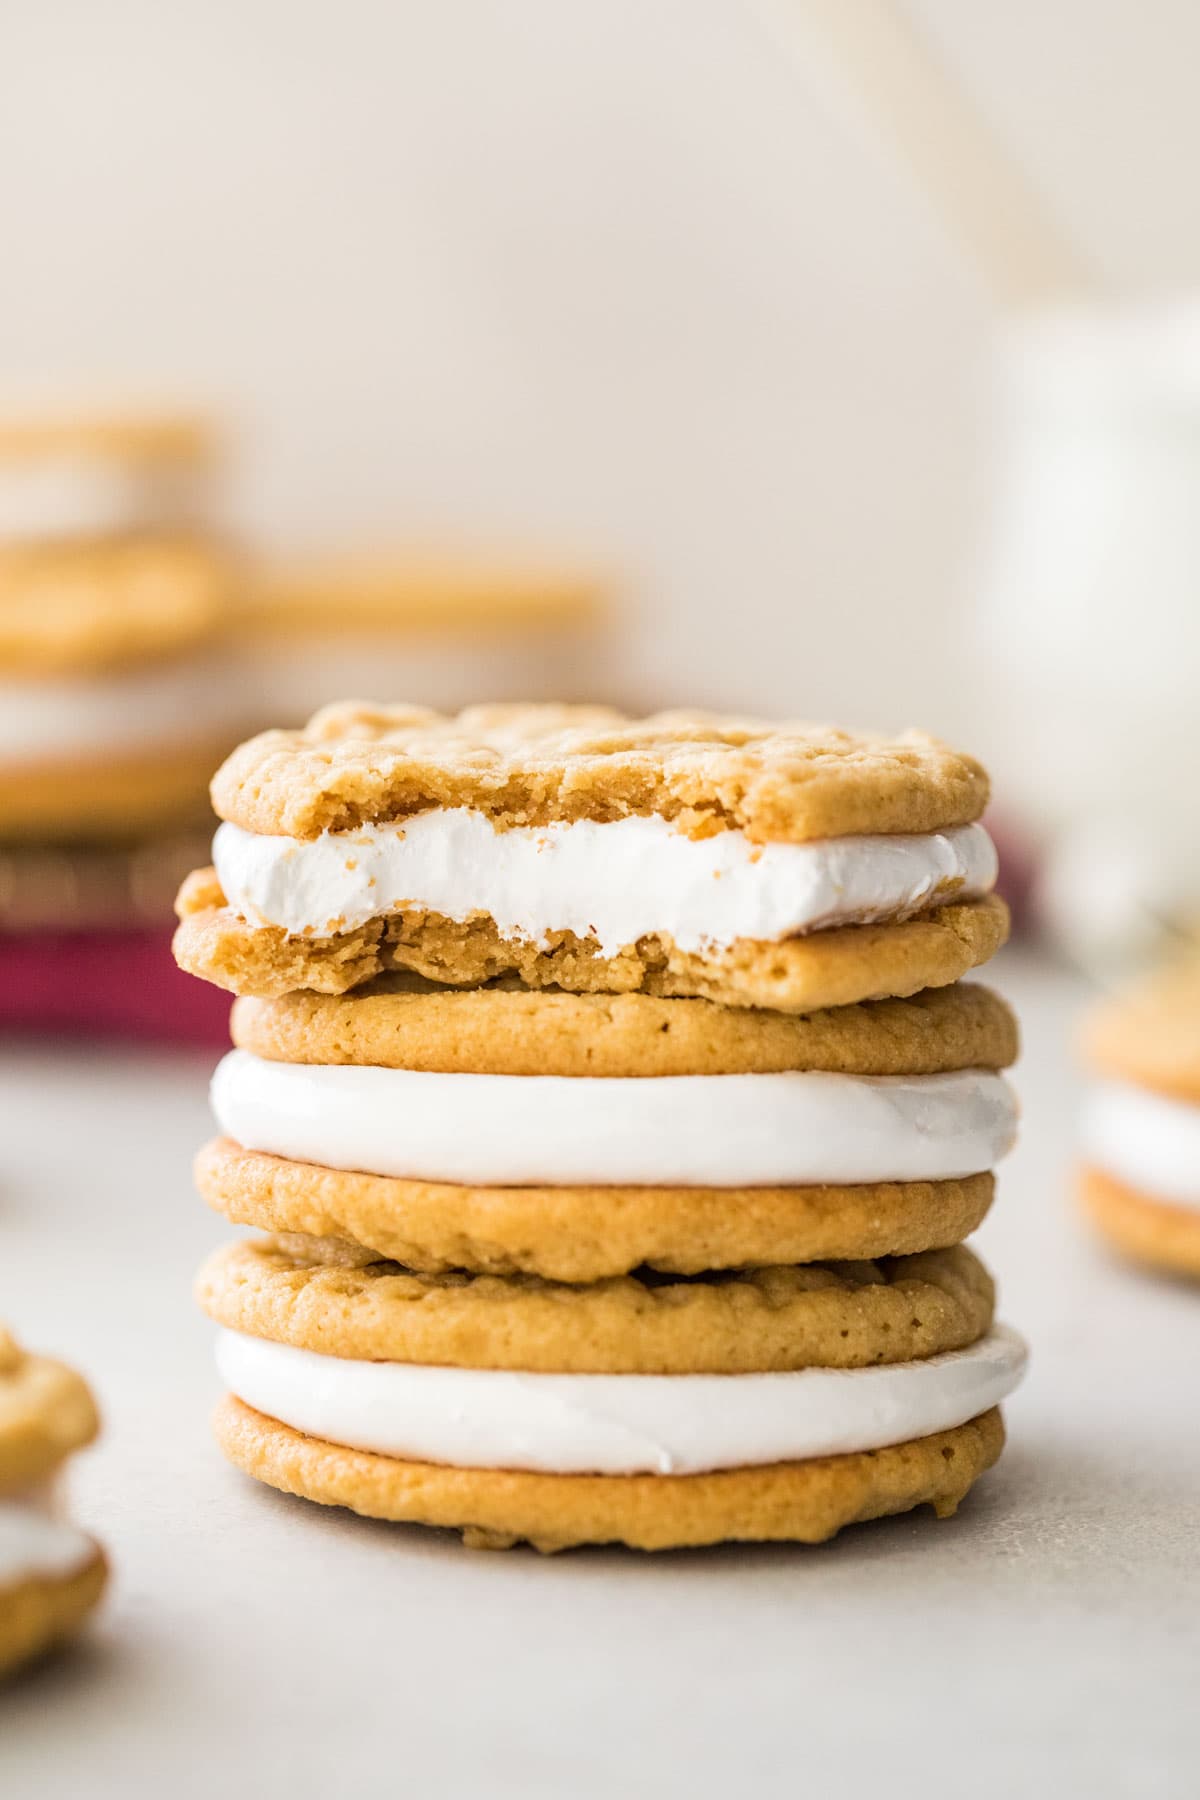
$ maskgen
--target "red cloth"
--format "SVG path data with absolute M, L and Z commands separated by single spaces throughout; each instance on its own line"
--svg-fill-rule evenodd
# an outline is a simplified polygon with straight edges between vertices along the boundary
M 171 930 L 115 929 L 84 932 L 0 934 L 0 1033 L 32 1033 L 86 1037 L 116 1037 L 227 1048 L 230 995 L 180 971 L 170 956 Z

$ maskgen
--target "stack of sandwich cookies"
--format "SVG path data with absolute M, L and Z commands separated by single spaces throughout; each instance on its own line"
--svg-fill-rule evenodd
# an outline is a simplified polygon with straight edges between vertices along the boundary
M 1142 1265 L 1200 1278 L 1200 960 L 1194 956 L 1164 968 L 1096 1008 L 1085 1027 L 1083 1051 L 1095 1079 L 1085 1106 L 1082 1137 L 1081 1199 L 1096 1228 L 1119 1250 Z
M 61 1517 L 61 1469 L 69 1455 L 93 1440 L 99 1425 L 87 1384 L 64 1364 L 24 1353 L 7 1332 L 0 1328 L 0 1677 L 71 1638 L 99 1600 L 107 1580 L 107 1565 L 99 1545 Z
M 218 1412 L 217 1435 L 231 1459 L 269 1484 L 376 1516 L 463 1529 L 469 1541 L 550 1548 L 600 1540 L 651 1549 L 727 1538 L 819 1541 L 853 1521 L 926 1503 L 947 1514 L 998 1455 L 1004 1437 L 997 1408 L 1023 1363 L 1023 1346 L 994 1320 L 991 1278 L 963 1243 L 992 1201 L 992 1167 L 1011 1145 L 1014 1100 L 1000 1072 L 1016 1054 L 1015 1026 L 1002 1001 L 949 975 L 915 995 L 817 1008 L 819 960 L 805 970 L 787 954 L 795 938 L 739 938 L 747 955 L 722 962 L 721 932 L 730 928 L 717 906 L 704 929 L 704 898 L 721 890 L 666 884 L 671 930 L 627 936 L 603 909 L 620 901 L 586 856 L 556 880 L 553 818 L 533 827 L 545 841 L 540 864 L 523 852 L 501 880 L 484 849 L 461 869 L 461 903 L 436 905 L 428 892 L 380 916 L 405 924 L 424 974 L 395 970 L 314 992 L 335 963 L 339 930 L 326 931 L 311 969 L 319 977 L 275 992 L 312 941 L 244 901 L 186 915 L 179 949 L 229 979 L 228 943 L 249 993 L 233 1010 L 235 1047 L 213 1082 L 221 1137 L 200 1154 L 201 1192 L 233 1221 L 273 1235 L 220 1253 L 201 1275 L 201 1302 L 221 1327 L 219 1360 L 231 1393 Z M 973 875 L 929 873 L 937 848 L 814 842 L 822 880 L 860 896 L 863 858 L 880 870 L 898 852 L 910 885 L 897 903 L 896 883 L 871 905 L 907 914 L 916 903 L 911 860 L 924 855 L 926 905 L 946 913 L 946 882 L 987 887 L 986 839 L 973 837 Z M 707 741 L 707 786 L 692 780 L 692 822 L 745 778 L 751 728 L 709 723 L 686 728 Z M 905 810 L 895 760 L 882 754 L 879 788 L 907 824 L 931 798 L 921 783 L 973 785 L 982 806 L 982 774 L 939 748 L 913 753 L 917 790 Z M 872 936 L 855 954 L 869 992 L 885 991 L 909 953 L 878 942 L 914 921 L 889 917 L 887 928 L 845 919 L 813 934 Z M 788 1009 L 664 993 L 663 986 L 762 980 L 771 946 L 781 953 Z M 488 952 L 510 970 L 483 985 L 428 953 L 483 920 Z M 781 903 L 773 861 L 725 846 L 756 920 Z M 570 924 L 571 884 L 589 867 L 600 891 L 581 932 Z M 542 784 L 537 757 L 503 751 L 510 788 Z M 436 780 L 425 749 L 414 772 L 427 821 Z M 716 834 L 683 839 L 662 813 L 650 845 L 705 844 Z M 696 922 L 697 949 L 669 970 L 685 913 Z M 297 892 L 331 921 L 336 911 L 303 868 Z M 956 902 L 1003 931 L 999 905 L 981 895 Z M 278 745 L 297 775 L 312 775 L 305 739 Z M 612 984 L 630 992 L 561 991 L 553 967 L 592 991 L 620 963 Z M 493 712 L 476 761 L 491 762 L 504 731 Z M 663 758 L 647 750 L 646 791 L 663 792 Z M 515 831 L 484 824 L 501 857 Z M 720 744 L 730 738 L 732 774 L 722 788 Z M 588 820 L 605 833 L 638 813 Z M 556 731 L 584 731 L 557 711 Z
M 200 526 L 215 456 L 208 429 L 185 418 L 116 418 L 0 423 L 0 839 L 43 842 L 131 836 L 199 816 L 207 771 L 238 729 L 218 652 L 230 598 L 230 569 L 224 548 Z

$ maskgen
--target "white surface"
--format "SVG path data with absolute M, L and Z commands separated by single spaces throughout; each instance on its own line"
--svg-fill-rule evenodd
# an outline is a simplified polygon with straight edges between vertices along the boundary
M 1191 1792 L 1200 1742 L 1194 1675 L 1200 1644 L 1200 1294 L 1116 1268 L 1075 1224 L 1069 1191 L 1076 1084 L 1065 1059 L 1078 993 L 1056 976 L 1001 960 L 994 973 L 1024 1015 L 1023 1142 L 1002 1173 L 997 1207 L 978 1239 L 1001 1279 L 1003 1314 L 1032 1340 L 1031 1375 L 1008 1406 L 1010 1449 L 952 1522 L 926 1513 L 858 1528 L 820 1549 L 734 1549 L 653 1559 L 607 1550 L 559 1556 L 465 1554 L 454 1538 L 376 1525 L 269 1494 L 225 1467 L 207 1440 L 205 1414 L 216 1394 L 209 1329 L 188 1300 L 194 1265 L 225 1234 L 190 1192 L 189 1156 L 208 1128 L 202 1058 L 10 1050 L 0 1065 L 0 1310 L 31 1340 L 79 1359 L 93 1376 L 108 1416 L 105 1440 L 78 1463 L 72 1513 L 109 1542 L 117 1568 L 111 1603 L 88 1645 L 0 1697 L 0 1785 L 6 1796 L 212 1799 L 212 1795 L 425 1794 L 443 1796 L 771 1795 L 903 1800 L 942 1791 L 1000 1800 L 1019 1794 L 1177 1796 Z
M 860 835 L 803 843 L 755 843 L 738 829 L 695 840 L 658 815 L 633 815 L 606 823 L 585 819 L 498 831 L 486 815 L 466 807 L 432 808 L 397 823 L 365 826 L 308 840 L 255 834 L 227 821 L 215 833 L 212 859 L 226 896 L 247 918 L 301 934 L 354 929 L 372 919 L 415 905 L 459 921 L 486 911 L 505 936 L 540 941 L 559 929 L 597 938 L 601 955 L 611 957 L 650 933 L 668 933 L 685 952 L 746 938 L 773 941 L 840 923 L 871 922 L 919 913 L 943 892 L 962 900 L 988 892 L 997 879 L 997 851 L 980 824 L 926 834 Z
M 1012 1088 L 1002 1075 L 976 1069 L 921 1076 L 856 1076 L 814 1071 L 639 1078 L 528 1076 L 402 1070 L 371 1066 L 288 1064 L 236 1049 L 221 1060 L 212 1083 L 213 1111 L 223 1133 L 245 1147 L 322 1165 L 401 1178 L 502 1185 L 594 1183 L 731 1186 L 948 1179 L 990 1170 L 1011 1148 L 1018 1115 Z
M 311 1435 L 351 1448 L 469 1467 L 518 1468 L 549 1472 L 677 1475 L 873 1449 L 958 1426 L 999 1404 L 1018 1385 L 1027 1359 L 1020 1336 L 1001 1326 L 970 1348 L 904 1364 L 843 1370 L 816 1369 L 731 1375 L 571 1375 L 350 1360 L 224 1330 L 218 1334 L 216 1363 L 230 1390 L 258 1410 Z
M 1112 1082 L 1095 1085 L 1087 1094 L 1081 1118 L 1081 1138 L 1089 1160 L 1116 1179 L 1171 1203 L 1200 1207 L 1200 1106 L 1125 1084 Z

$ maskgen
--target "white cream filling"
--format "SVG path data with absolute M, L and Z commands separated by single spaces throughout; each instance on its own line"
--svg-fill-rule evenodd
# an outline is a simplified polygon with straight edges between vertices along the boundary
M 252 696 L 229 659 L 211 654 L 124 670 L 96 673 L 74 679 L 0 680 L 0 759 L 9 764 L 32 763 L 91 753 L 118 754 L 186 743 L 224 733 L 235 736 L 252 710 Z
M 454 1466 L 580 1473 L 680 1475 L 874 1449 L 959 1426 L 1002 1401 L 1020 1381 L 1028 1354 L 1022 1340 L 1006 1327 L 998 1327 L 973 1347 L 915 1362 L 847 1371 L 816 1368 L 788 1373 L 721 1375 L 570 1375 L 467 1369 L 341 1359 L 227 1331 L 218 1336 L 217 1366 L 233 1393 L 256 1410 L 311 1436 L 357 1450 Z
M 0 1505 L 0 1589 L 34 1578 L 57 1579 L 65 1578 L 83 1567 L 94 1553 L 94 1544 L 84 1533 L 52 1516 L 50 1512 L 35 1504 L 1 1500 Z
M 1172 1203 L 1200 1208 L 1200 1106 L 1116 1082 L 1097 1086 L 1086 1100 L 1082 1122 L 1082 1142 L 1085 1156 L 1101 1170 L 1129 1186 Z
M 19 463 L 0 463 L 0 540 L 35 540 L 109 535 L 182 523 L 195 515 L 202 484 L 198 470 L 65 455 Z
M 595 938 L 607 958 L 649 934 L 668 933 L 685 952 L 747 939 L 774 941 L 832 925 L 909 917 L 944 896 L 972 897 L 990 890 L 998 873 L 995 848 L 981 825 L 922 835 L 858 836 L 804 843 L 755 844 L 737 829 L 692 840 L 658 816 L 633 816 L 604 824 L 586 820 L 498 831 L 483 813 L 464 808 L 433 808 L 396 825 L 372 826 L 307 840 L 253 834 L 231 823 L 221 824 L 213 844 L 214 863 L 228 901 L 248 919 L 299 935 L 324 935 L 408 908 L 430 910 L 458 922 L 480 913 L 490 915 L 504 937 L 539 942 L 560 929 Z
M 583 1078 L 423 1072 L 376 1067 L 288 1064 L 234 1050 L 219 1063 L 212 1082 L 212 1105 L 222 1132 L 247 1148 L 335 1168 L 406 1178 L 491 1185 L 585 1184 L 741 1186 L 950 1179 L 989 1170 L 1012 1147 L 1017 1123 L 1016 1097 L 1003 1077 L 983 1069 L 914 1077 L 871 1077 L 812 1072 L 624 1078 Z

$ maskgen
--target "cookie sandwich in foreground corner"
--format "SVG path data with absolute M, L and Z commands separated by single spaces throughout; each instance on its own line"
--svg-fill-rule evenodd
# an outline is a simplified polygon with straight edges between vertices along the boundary
M 1200 1279 L 1200 952 L 1187 957 L 1169 964 L 1095 1008 L 1084 1029 L 1082 1054 L 1094 1078 L 1085 1106 L 1082 1133 L 1081 1200 L 1094 1225 L 1117 1249 L 1137 1263 Z
M 995 862 L 975 816 L 987 795 L 983 771 L 922 738 L 888 746 L 823 732 L 821 753 L 783 755 L 782 743 L 814 745 L 818 734 L 676 718 L 636 726 L 597 711 L 477 711 L 452 722 L 425 717 L 404 751 L 338 709 L 337 755 L 312 755 L 323 729 L 279 735 L 257 790 L 292 790 L 291 843 L 239 825 L 238 852 L 257 834 L 271 865 L 257 894 L 184 914 L 180 959 L 244 990 L 212 1095 L 222 1135 L 201 1152 L 196 1171 L 202 1195 L 231 1221 L 271 1234 L 220 1251 L 200 1274 L 200 1301 L 221 1328 L 218 1356 L 229 1389 L 215 1426 L 230 1459 L 271 1486 L 383 1518 L 457 1528 L 471 1544 L 686 1546 L 731 1539 L 821 1541 L 848 1523 L 928 1504 L 949 1515 L 1004 1443 L 998 1404 L 1021 1378 L 1024 1345 L 995 1319 L 992 1278 L 963 1242 L 992 1202 L 992 1169 L 1015 1135 L 1015 1102 L 1001 1072 L 1016 1056 L 1015 1022 L 996 995 L 952 979 L 1003 935 L 1003 907 L 986 897 Z M 329 807 L 364 803 L 363 767 L 385 777 L 396 842 L 467 815 L 473 852 L 456 858 L 454 835 L 391 874 L 392 902 L 363 942 L 415 947 L 418 969 L 338 958 L 343 925 L 327 912 L 318 952 L 290 907 L 324 910 L 321 870 L 303 857 L 302 820 L 345 824 L 332 872 L 386 839 Z M 809 835 L 768 839 L 799 858 L 759 856 L 748 828 L 712 824 L 718 806 Z M 790 954 L 821 936 L 854 946 L 833 955 L 846 1004 L 829 1005 L 828 959 Z M 632 819 L 655 880 L 605 843 Z M 785 1004 L 729 1004 L 694 990 L 738 985 Z M 624 891 L 652 899 L 659 923 L 639 932 Z M 503 793 L 514 824 L 497 829 L 482 801 Z M 467 975 L 475 927 L 484 951 Z
M 69 1455 L 92 1441 L 99 1427 L 90 1392 L 81 1377 L 63 1364 L 23 1352 L 11 1336 L 0 1326 L 0 1678 L 72 1637 L 101 1598 L 107 1579 L 107 1561 L 95 1541 L 61 1518 L 62 1467 Z

